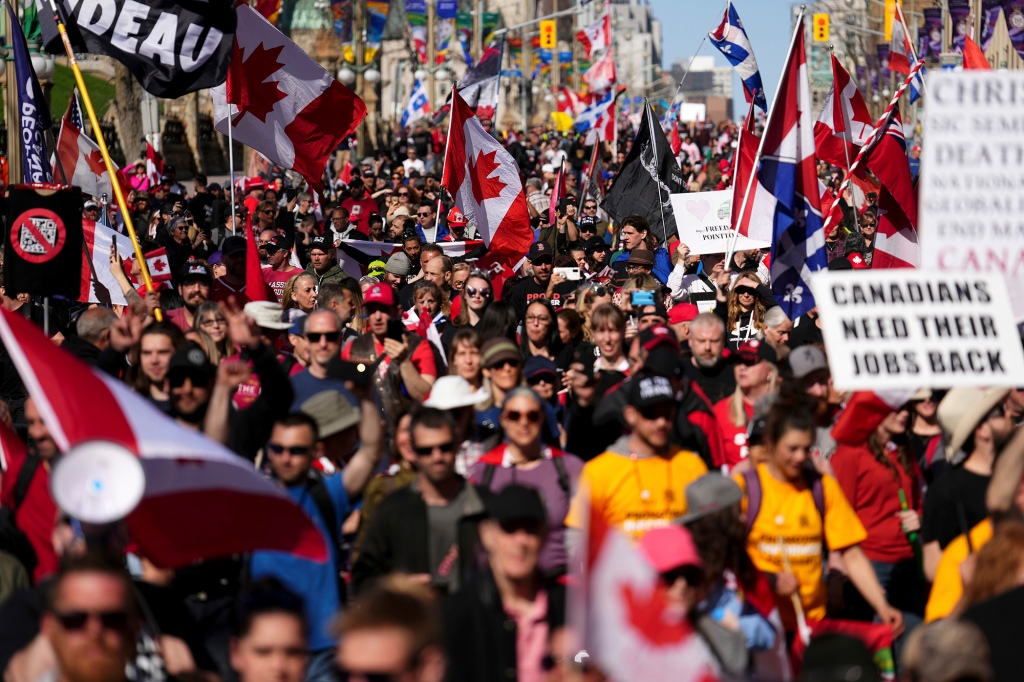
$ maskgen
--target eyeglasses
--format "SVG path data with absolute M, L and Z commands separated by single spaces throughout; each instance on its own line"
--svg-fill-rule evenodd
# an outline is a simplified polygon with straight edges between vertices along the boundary
M 596 233 L 596 227 L 593 225 L 587 224 L 589 225 L 581 225 L 578 230 L 582 233 L 586 232 L 591 233 Z
M 555 384 L 556 378 L 550 374 L 545 373 L 530 378 L 526 381 L 530 386 L 534 386 L 542 383 L 551 384 Z
M 755 288 L 741 285 L 734 288 L 738 296 L 739 295 L 748 295 L 753 296 L 757 293 Z
M 597 206 L 593 204 L 589 204 L 591 205 L 586 205 L 584 206 L 584 210 L 596 210 Z
M 310 343 L 317 344 L 321 341 L 321 337 L 325 339 L 330 343 L 337 343 L 340 337 L 340 331 L 336 331 L 332 332 L 307 332 L 305 336 Z
M 528 323 L 545 323 L 550 324 L 551 320 L 550 316 L 534 315 L 529 315 L 524 319 Z
M 199 370 L 177 370 L 169 372 L 167 376 L 169 384 L 171 388 L 179 388 L 183 386 L 186 379 L 190 380 L 193 387 L 204 386 L 208 384 L 210 377 L 205 373 Z
M 97 619 L 104 630 L 119 632 L 127 631 L 130 620 L 129 612 L 123 610 L 97 612 L 73 611 L 64 613 L 52 612 L 54 616 L 64 630 L 71 631 L 78 631 L 83 630 L 90 619 Z
M 398 191 L 397 196 L 402 197 L 407 197 L 409 196 L 409 192 L 399 192 Z
M 419 217 L 428 217 L 433 214 L 429 212 L 418 212 L 417 215 Z
M 486 299 L 490 297 L 492 293 L 489 288 L 479 288 L 468 286 L 465 289 L 468 296 L 471 297 L 481 297 Z
M 200 321 L 200 326 L 205 327 L 223 326 L 227 324 L 226 318 L 220 317 L 210 318 L 204 319 Z
M 455 445 L 454 441 L 448 441 L 448 442 L 430 446 L 425 446 L 421 447 L 413 446 L 414 453 L 419 457 L 426 457 L 432 455 L 436 450 L 444 454 L 449 454 L 455 451 Z
M 505 418 L 511 422 L 518 423 L 525 417 L 526 421 L 531 424 L 538 424 L 541 418 L 541 413 L 537 409 L 525 412 L 513 411 L 509 411 L 504 414 Z
M 489 366 L 488 369 L 494 370 L 503 369 L 510 367 L 514 368 L 518 368 L 521 364 L 519 361 L 515 360 L 506 359 Z
M 274 209 L 266 209 L 260 212 L 262 214 L 272 214 L 276 212 L 276 210 Z
M 280 444 L 267 442 L 266 449 L 271 453 L 278 455 L 284 454 L 286 452 L 292 455 L 299 456 L 306 456 L 310 455 L 313 449 L 313 446 L 285 446 Z

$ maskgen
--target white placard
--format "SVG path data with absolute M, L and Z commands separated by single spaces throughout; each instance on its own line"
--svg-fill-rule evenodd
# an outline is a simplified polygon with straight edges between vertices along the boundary
M 706 105 L 702 103 L 685 103 L 681 103 L 678 116 L 680 122 L 702 122 L 706 120 Z
M 726 253 L 732 238 L 731 225 L 733 191 L 729 190 L 709 192 L 672 194 L 671 198 L 679 240 L 690 247 L 691 256 L 716 253 Z M 772 245 L 767 242 L 756 242 L 744 236 L 737 237 L 734 252 L 756 248 L 768 248 Z
M 819 311 L 833 382 L 837 390 L 882 390 L 911 387 L 944 388 L 956 386 L 1019 386 L 1024 376 L 1024 352 L 1012 316 L 1004 279 L 996 273 L 943 273 L 909 269 L 884 270 L 822 271 L 814 274 L 811 283 Z
M 928 118 L 923 141 L 920 187 L 919 228 L 923 268 L 954 272 L 1001 272 L 1005 276 L 1016 321 L 1024 321 L 1024 140 L 1024 71 L 970 71 L 936 71 L 929 75 L 926 103 Z

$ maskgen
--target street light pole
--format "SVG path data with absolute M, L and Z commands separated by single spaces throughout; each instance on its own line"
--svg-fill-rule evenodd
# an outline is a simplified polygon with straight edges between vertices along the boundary
M 5 112 L 7 141 L 8 187 L 23 181 L 21 153 L 18 104 L 17 99 L 17 72 L 15 62 L 11 54 L 11 47 L 6 45 L 6 89 Z M 4 20 L 6 43 L 12 43 L 10 37 L 15 29 L 9 12 L 4 11 Z
M 365 0 L 355 0 L 353 10 L 353 39 L 355 71 L 356 75 L 355 88 L 356 94 L 365 101 L 363 89 L 365 81 L 362 68 L 364 64 L 366 36 L 365 27 Z M 361 159 L 366 156 L 366 124 L 365 119 L 358 124 L 356 131 L 357 147 L 357 156 Z
M 427 63 L 429 100 L 433 111 L 436 93 L 435 86 L 435 75 L 434 67 L 436 66 L 435 43 L 435 30 L 436 0 L 427 0 L 426 4 L 427 18 Z

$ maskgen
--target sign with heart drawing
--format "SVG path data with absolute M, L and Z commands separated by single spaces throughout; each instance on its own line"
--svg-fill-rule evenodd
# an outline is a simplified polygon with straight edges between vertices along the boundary
M 690 247 L 691 255 L 726 253 L 732 239 L 731 222 L 733 190 L 722 191 L 672 194 L 671 199 L 680 241 Z M 734 251 L 771 247 L 769 243 L 757 242 L 741 235 L 736 241 Z

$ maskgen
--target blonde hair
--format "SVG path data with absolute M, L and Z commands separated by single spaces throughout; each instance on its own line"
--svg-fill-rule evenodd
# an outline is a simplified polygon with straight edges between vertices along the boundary
M 292 296 L 298 281 L 303 278 L 308 278 L 315 283 L 315 279 L 309 274 L 305 272 L 300 272 L 288 280 L 283 290 L 281 304 L 283 309 L 298 308 L 298 303 L 293 300 Z
M 734 427 L 744 427 L 748 424 L 746 412 L 744 405 L 744 397 L 741 389 L 738 385 L 729 399 L 729 418 Z M 773 363 L 766 361 L 770 369 L 770 392 L 777 392 L 779 383 L 779 374 L 777 366 Z

